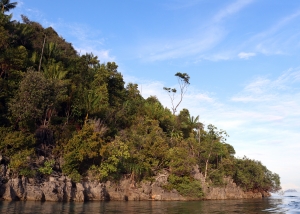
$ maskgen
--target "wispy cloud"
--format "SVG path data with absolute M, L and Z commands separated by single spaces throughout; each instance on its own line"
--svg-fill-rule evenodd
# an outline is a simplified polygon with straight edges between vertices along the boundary
M 250 59 L 248 58 L 252 57 L 256 55 L 256 53 L 250 52 L 240 52 L 238 55 L 239 58 L 244 59 Z
M 200 56 L 196 62 L 204 60 L 214 61 L 218 61 L 229 60 L 233 58 L 233 54 L 229 52 L 221 52 L 217 53 L 209 54 L 204 54 Z
M 300 30 L 296 27 L 291 26 L 298 23 L 300 18 L 300 10 L 296 10 L 296 11 L 283 17 L 275 22 L 264 30 L 252 36 L 246 35 L 246 39 L 239 43 L 235 42 L 221 50 L 218 48 L 211 49 L 213 53 L 204 53 L 201 57 L 201 59 L 214 61 L 227 60 L 235 59 L 237 57 L 241 59 L 248 59 L 255 56 L 260 53 L 267 56 L 272 55 L 289 55 L 299 50 L 300 46 L 299 40 L 300 34 Z M 237 13 L 249 4 L 253 3 L 255 1 L 247 0 L 245 1 L 237 1 L 231 4 L 224 8 L 214 17 L 215 23 L 219 23 L 229 17 L 235 13 Z M 248 52 L 242 51 L 246 49 L 250 50 Z M 224 38 L 226 36 L 224 33 Z
M 105 62 L 109 61 L 113 61 L 117 58 L 115 56 L 111 55 L 111 50 L 105 48 L 105 45 L 106 39 L 102 36 L 101 31 L 97 30 L 93 30 L 91 29 L 86 25 L 78 23 L 65 23 L 64 21 L 60 21 L 58 22 L 53 24 L 58 32 L 60 34 L 72 41 L 74 47 L 80 54 L 91 53 L 92 53 L 97 56 L 100 61 Z
M 255 47 L 254 51 L 267 55 L 276 55 L 289 54 L 297 48 L 299 48 L 298 42 L 299 40 L 300 32 L 299 28 L 291 27 L 292 31 L 290 30 L 286 30 L 286 27 L 293 24 L 297 24 L 299 22 L 300 14 L 300 10 L 299 10 L 282 18 L 275 23 L 267 29 L 255 35 L 250 39 L 248 44 Z
M 253 2 L 253 0 L 238 0 L 222 9 L 214 16 L 213 21 L 215 22 L 219 22 L 226 18 L 228 18 L 227 17 L 239 12 L 242 9 L 249 4 Z
M 274 80 L 264 77 L 259 77 L 245 86 L 244 90 L 238 94 L 232 97 L 231 100 L 237 102 L 267 102 L 274 101 L 278 100 L 278 96 L 283 96 L 283 93 L 287 97 L 289 97 L 291 93 L 295 93 L 295 90 L 300 88 L 295 86 L 291 86 L 295 83 L 300 83 L 300 72 L 298 68 L 296 69 L 290 69 Z
M 181 57 L 185 57 L 198 54 L 210 49 L 218 43 L 222 38 L 224 34 L 219 28 L 211 27 L 205 30 L 207 31 L 197 37 L 186 39 L 180 40 L 178 41 L 174 40 L 171 42 L 155 42 L 155 44 L 151 44 L 144 46 L 142 52 L 145 52 L 145 49 L 151 49 L 151 52 L 146 53 L 145 58 L 143 55 L 144 61 L 159 61 L 171 59 L 175 59 Z
M 176 59 L 180 57 L 194 57 L 195 61 L 205 59 L 216 61 L 221 60 L 229 60 L 232 56 L 229 57 L 219 53 L 210 55 L 206 54 L 213 49 L 224 39 L 228 32 L 225 30 L 220 22 L 233 15 L 239 12 L 254 0 L 238 0 L 233 3 L 226 6 L 220 10 L 205 23 L 201 26 L 196 26 L 194 30 L 194 34 L 190 34 L 184 38 L 177 38 L 157 39 L 157 41 L 143 41 L 143 47 L 139 49 L 139 56 L 145 61 L 150 61 L 150 62 Z M 199 1 L 191 1 L 194 3 Z M 193 35 L 192 37 L 189 35 Z
M 271 35 L 272 35 L 277 32 L 288 24 L 294 20 L 298 17 L 300 16 L 300 10 L 297 11 L 281 19 L 280 20 L 268 29 L 264 31 L 259 33 L 260 34 L 255 35 L 255 37 L 267 37 Z
M 97 30 L 93 30 L 91 29 L 87 26 L 83 24 L 75 23 L 67 23 L 61 22 L 63 23 L 56 23 L 56 28 L 54 29 L 58 29 L 59 33 L 63 34 L 65 36 L 70 37 L 73 42 L 74 47 L 80 54 L 91 53 L 92 53 L 97 56 L 102 62 L 113 61 L 114 61 L 116 57 L 111 55 L 111 50 L 103 48 L 105 47 L 105 45 L 106 39 L 101 36 L 101 31 Z

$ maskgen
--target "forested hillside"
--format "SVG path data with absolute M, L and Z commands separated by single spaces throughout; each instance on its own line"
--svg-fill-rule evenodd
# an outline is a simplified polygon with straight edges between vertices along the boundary
M 245 157 L 241 159 L 234 157 L 235 149 L 226 142 L 227 134 L 213 125 L 203 126 L 198 117 L 190 115 L 188 108 L 177 112 L 175 102 L 172 110 L 165 108 L 154 95 L 145 99 L 140 94 L 137 84 L 131 83 L 126 84 L 115 62 L 102 63 L 93 53 L 81 55 L 51 27 L 46 28 L 22 15 L 22 22 L 16 21 L 3 9 L 0 14 L 0 148 L 1 164 L 7 165 L 11 177 L 21 176 L 46 178 L 53 173 L 63 173 L 77 182 L 84 179 L 107 180 L 118 180 L 124 175 L 129 175 L 136 181 L 148 179 L 162 170 L 170 171 L 168 189 L 175 188 L 184 195 L 191 189 L 201 192 L 201 185 L 192 178 L 190 174 L 194 166 L 198 166 L 208 183 L 214 186 L 222 186 L 224 176 L 230 176 L 245 190 L 277 191 L 280 187 L 279 175 L 271 172 L 259 162 Z M 165 88 L 172 98 L 173 93 L 180 94 L 189 83 L 189 74 L 174 72 L 182 85 L 177 90 Z

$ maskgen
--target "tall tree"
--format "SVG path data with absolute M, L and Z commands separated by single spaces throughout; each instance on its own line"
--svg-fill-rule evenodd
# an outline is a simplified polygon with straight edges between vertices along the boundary
M 51 83 L 46 79 L 42 73 L 28 70 L 21 82 L 18 90 L 16 94 L 9 104 L 10 111 L 12 115 L 12 121 L 15 125 L 19 125 L 20 128 L 36 128 L 35 124 L 36 125 L 41 125 L 46 114 L 47 109 L 55 102 L 55 93 Z
M 205 152 L 205 163 L 204 178 L 206 179 L 208 171 L 208 169 L 209 161 L 213 152 L 213 151 L 218 143 L 223 143 L 226 141 L 226 137 L 228 137 L 227 133 L 223 130 L 218 131 L 217 127 L 213 126 L 215 125 L 210 124 L 207 128 L 208 129 L 207 132 L 206 138 L 207 148 Z
M 177 89 L 175 88 L 170 88 L 164 87 L 163 89 L 168 92 L 169 96 L 171 100 L 173 116 L 176 112 L 178 107 L 182 101 L 185 94 L 187 90 L 188 85 L 190 84 L 189 80 L 190 78 L 188 74 L 186 73 L 182 73 L 178 72 L 174 75 L 177 76 L 178 81 L 180 90 L 180 99 L 178 103 L 176 105 L 175 100 L 175 95 L 177 91 Z
M 10 0 L 0 0 L 0 4 L 1 10 L 2 13 L 7 12 L 10 10 L 15 8 L 17 4 L 17 2 L 14 2 L 10 3 Z

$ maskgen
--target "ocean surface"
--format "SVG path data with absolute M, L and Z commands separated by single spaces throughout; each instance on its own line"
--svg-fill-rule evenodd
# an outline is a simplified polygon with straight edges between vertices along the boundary
M 45 214 L 76 214 L 83 213 L 87 214 L 108 213 L 149 214 L 163 214 L 167 213 L 174 214 L 212 213 L 224 214 L 231 213 L 247 213 L 251 214 L 258 213 L 288 213 L 293 214 L 300 213 L 300 193 L 286 193 L 283 195 L 273 195 L 272 197 L 264 199 L 236 200 L 225 200 L 203 201 L 190 201 L 186 202 L 182 201 L 171 202 L 165 201 L 138 201 L 122 202 L 118 201 L 102 202 L 69 203 L 55 202 L 34 202 L 30 201 L 24 202 L 20 201 L 14 202 L 0 201 L 0 214 L 34 214 L 38 213 Z

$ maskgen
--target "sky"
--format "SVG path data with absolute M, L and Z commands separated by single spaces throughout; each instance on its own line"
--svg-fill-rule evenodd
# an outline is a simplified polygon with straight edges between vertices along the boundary
M 171 102 L 163 87 L 178 87 L 175 72 L 189 73 L 191 83 L 179 109 L 188 108 L 192 116 L 200 116 L 200 121 L 207 125 L 212 124 L 221 129 L 226 130 L 229 135 L 227 142 L 235 147 L 237 157 L 246 157 L 260 161 L 272 171 L 280 175 L 283 189 L 293 188 L 300 191 L 300 54 L 300 1 L 296 0 L 283 1 L 277 0 L 221 0 L 132 0 L 126 1 L 110 0 L 64 1 L 28 0 L 19 0 L 17 8 L 11 11 L 14 19 L 21 20 L 20 15 L 25 15 L 32 21 L 37 21 L 45 27 L 52 27 L 81 54 L 93 52 L 103 62 L 115 61 L 119 66 L 118 71 L 122 73 L 126 83 L 137 83 L 143 97 L 157 96 L 163 105 L 170 108 Z

